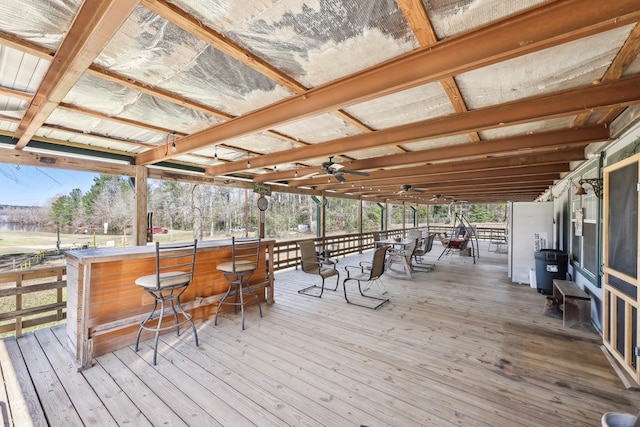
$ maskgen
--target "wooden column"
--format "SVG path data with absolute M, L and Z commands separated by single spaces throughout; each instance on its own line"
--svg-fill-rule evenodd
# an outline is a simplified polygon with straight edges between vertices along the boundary
M 147 183 L 148 173 L 148 169 L 144 166 L 136 166 L 135 185 L 135 213 L 134 226 L 135 246 L 145 246 L 147 243 L 147 197 L 148 187 Z
M 364 243 L 363 240 L 363 200 L 360 198 L 358 201 L 359 205 L 358 206 L 358 232 L 360 236 L 360 240 L 359 244 L 361 249 L 360 249 L 359 253 L 362 253 L 362 248 Z

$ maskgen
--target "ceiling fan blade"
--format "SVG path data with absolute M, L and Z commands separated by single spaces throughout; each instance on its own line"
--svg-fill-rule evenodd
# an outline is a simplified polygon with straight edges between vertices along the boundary
M 337 181 L 341 182 L 345 182 L 346 180 L 342 173 L 334 173 L 333 175 L 336 179 Z
M 299 176 L 298 178 L 304 179 L 313 177 L 314 176 L 319 174 L 321 172 L 317 172 L 317 171 L 315 172 L 310 172 L 310 173 Z
M 346 173 L 354 175 L 368 176 L 371 175 L 367 172 L 352 170 L 341 169 L 342 174 L 343 173 Z

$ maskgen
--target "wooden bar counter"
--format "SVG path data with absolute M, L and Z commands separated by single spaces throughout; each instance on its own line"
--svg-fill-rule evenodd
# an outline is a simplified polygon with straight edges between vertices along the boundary
M 91 367 L 93 357 L 134 343 L 139 323 L 152 310 L 153 298 L 133 282 L 140 276 L 155 273 L 155 246 L 148 246 L 78 250 L 66 252 L 67 270 L 67 332 L 68 344 L 81 369 Z M 231 259 L 231 240 L 199 242 L 193 281 L 181 298 L 181 302 L 197 323 L 213 317 L 219 301 L 228 288 L 228 282 L 215 266 Z M 273 264 L 266 262 L 267 254 L 273 254 L 275 240 L 263 238 L 259 266 L 250 281 L 252 288 L 261 299 L 273 304 Z M 143 333 L 142 339 L 150 338 Z

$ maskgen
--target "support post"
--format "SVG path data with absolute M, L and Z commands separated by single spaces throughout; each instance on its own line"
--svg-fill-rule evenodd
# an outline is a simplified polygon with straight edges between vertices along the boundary
M 135 207 L 134 230 L 135 246 L 145 246 L 147 243 L 147 195 L 148 187 L 147 183 L 148 173 L 148 169 L 144 166 L 138 165 L 136 167 L 135 184 Z

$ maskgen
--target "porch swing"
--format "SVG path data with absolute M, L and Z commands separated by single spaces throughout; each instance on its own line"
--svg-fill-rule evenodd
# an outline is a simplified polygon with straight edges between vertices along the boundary
M 476 232 L 463 213 L 454 212 L 453 236 L 446 236 L 440 240 L 444 247 L 442 252 L 438 258 L 438 261 L 444 255 L 448 255 L 455 252 L 461 253 L 471 245 L 470 250 L 470 254 L 473 258 L 474 265 L 478 256 L 479 259 L 478 246 L 478 241 Z

